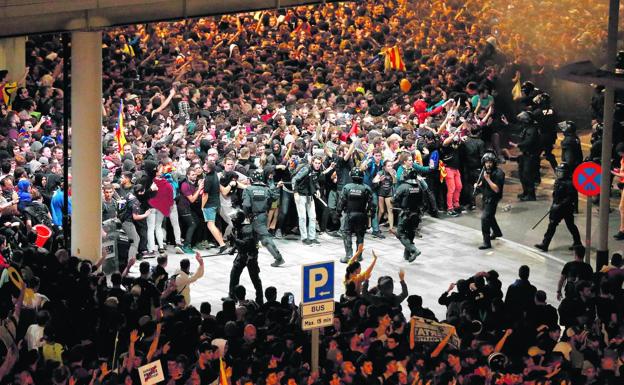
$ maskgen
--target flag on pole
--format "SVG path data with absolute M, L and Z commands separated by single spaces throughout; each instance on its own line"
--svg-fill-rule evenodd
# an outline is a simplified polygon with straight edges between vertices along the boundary
M 124 130 L 123 113 L 123 100 L 120 100 L 120 106 L 118 116 L 118 120 L 115 132 L 115 138 L 117 142 L 119 149 L 120 154 L 124 155 L 124 151 L 123 147 L 127 142 L 125 136 Z
M 385 48 L 383 52 L 381 53 L 385 55 L 385 70 L 394 70 L 407 71 L 401 55 L 398 45 L 389 48 Z
M 222 357 L 219 357 L 219 364 L 220 368 L 219 375 L 219 385 L 228 385 L 228 382 L 226 368 L 225 362 L 223 361 Z

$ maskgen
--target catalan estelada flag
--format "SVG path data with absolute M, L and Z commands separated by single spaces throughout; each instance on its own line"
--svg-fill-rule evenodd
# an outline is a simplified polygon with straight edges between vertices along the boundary
M 385 55 L 385 70 L 394 70 L 407 71 L 401 55 L 398 45 L 394 46 L 389 48 L 385 48 L 382 54 Z
M 444 163 L 441 159 L 439 162 L 440 182 L 443 182 L 447 175 L 446 168 Z
M 229 385 L 228 382 L 225 363 L 222 358 L 221 356 L 219 359 L 220 372 L 219 370 L 219 385 Z
M 127 142 L 125 136 L 124 130 L 123 113 L 123 100 L 121 100 L 120 105 L 118 116 L 118 120 L 115 132 L 115 138 L 117 142 L 120 154 L 124 155 L 124 146 Z

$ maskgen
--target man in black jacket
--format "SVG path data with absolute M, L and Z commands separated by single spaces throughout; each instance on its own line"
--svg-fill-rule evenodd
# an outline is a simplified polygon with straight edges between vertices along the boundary
M 299 228 L 302 242 L 307 245 L 320 243 L 316 238 L 316 211 L 314 199 L 319 193 L 319 184 L 318 182 L 319 172 L 322 162 L 321 157 L 314 157 L 310 165 L 306 162 L 299 165 L 292 181 L 295 203 L 299 220 Z
M 423 202 L 423 192 L 417 178 L 417 171 L 413 168 L 406 171 L 403 179 L 397 188 L 393 198 L 394 203 L 401 211 L 397 228 L 397 236 L 404 248 L 404 259 L 412 263 L 421 253 L 414 245 L 413 240 L 421 218 Z
M 401 269 L 399 272 L 399 276 L 401 288 L 401 293 L 398 295 L 394 294 L 394 282 L 392 278 L 388 276 L 383 276 L 378 279 L 378 284 L 375 291 L 368 289 L 368 280 L 363 283 L 363 298 L 373 305 L 378 306 L 386 305 L 392 308 L 397 308 L 408 296 L 408 289 L 404 280 L 405 272 Z
M 581 244 L 580 232 L 574 222 L 574 205 L 577 199 L 577 193 L 571 181 L 571 169 L 567 163 L 563 162 L 556 169 L 557 180 L 555 182 L 553 190 L 553 199 L 549 214 L 549 224 L 547 230 L 541 243 L 535 245 L 535 247 L 546 252 L 559 224 L 563 219 L 573 238 L 573 247 Z
M 481 179 L 474 186 L 475 189 L 479 187 L 483 195 L 483 211 L 481 217 L 481 226 L 483 239 L 483 243 L 478 249 L 487 249 L 491 248 L 491 240 L 502 236 L 502 232 L 497 222 L 495 217 L 498 201 L 502 198 L 505 175 L 503 171 L 496 167 L 497 158 L 494 153 L 488 152 L 482 156 L 482 165 L 483 169 L 481 175 Z
M 363 244 L 369 215 L 373 207 L 372 199 L 373 193 L 369 186 L 362 183 L 363 179 L 363 173 L 357 166 L 351 170 L 350 177 L 353 182 L 345 185 L 341 191 L 338 206 L 338 212 L 344 212 L 344 217 L 342 229 L 343 233 L 343 240 L 345 248 L 345 256 L 339 260 L 343 263 L 347 263 L 353 254 L 352 241 L 352 236 L 354 232 L 356 236 L 356 247 L 358 248 Z
M 529 282 L 530 268 L 523 264 L 519 269 L 519 278 L 512 284 L 508 288 L 505 299 L 505 306 L 506 307 L 510 322 L 515 322 L 526 318 L 526 315 L 530 309 L 534 305 L 534 301 L 536 290 L 535 286 Z
M 481 128 L 475 125 L 476 126 L 471 127 L 470 133 L 464 143 L 460 148 L 460 158 L 462 161 L 463 168 L 461 174 L 463 181 L 463 193 L 465 201 L 469 210 L 473 210 L 476 208 L 474 191 L 473 186 L 477 181 L 479 176 L 480 161 L 485 151 L 485 144 L 481 137 Z
M 561 143 L 562 155 L 561 154 L 562 161 L 567 163 L 571 173 L 583 160 L 583 155 L 580 140 L 576 133 L 576 124 L 572 121 L 563 121 L 558 124 L 558 128 L 564 133 L 564 137 Z
M 533 100 L 535 107 L 533 114 L 534 119 L 536 120 L 539 128 L 541 152 L 543 150 L 544 157 L 549 163 L 554 171 L 557 166 L 557 161 L 552 151 L 557 138 L 557 117 L 554 110 L 551 105 L 551 100 L 550 95 L 546 93 L 543 93 L 536 96 Z
M 256 296 L 256 303 L 263 304 L 263 293 L 261 280 L 259 276 L 260 270 L 258 264 L 258 238 L 251 224 L 245 224 L 245 214 L 240 210 L 236 210 L 232 215 L 232 223 L 234 227 L 233 236 L 230 243 L 233 247 L 231 253 L 237 252 L 230 274 L 230 279 L 228 293 L 230 299 L 236 298 L 234 294 L 236 286 L 239 284 L 240 276 L 246 267 L 255 290 Z
M 538 131 L 532 116 L 526 110 L 517 115 L 517 120 L 523 127 L 521 135 L 521 141 L 517 144 L 510 141 L 510 146 L 519 148 L 522 153 L 518 159 L 519 165 L 519 172 L 520 180 L 522 184 L 523 192 L 518 196 L 521 201 L 536 201 L 535 188 L 535 183 L 538 177 L 539 169 L 539 153 L 540 151 Z

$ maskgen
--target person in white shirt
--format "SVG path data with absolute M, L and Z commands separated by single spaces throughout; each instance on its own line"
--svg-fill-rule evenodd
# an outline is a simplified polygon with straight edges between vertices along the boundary
M 49 322 L 50 318 L 50 314 L 46 311 L 38 311 L 36 318 L 36 323 L 29 326 L 24 337 L 27 345 L 28 350 L 36 350 L 43 346 L 44 342 L 42 341 L 44 334 L 45 325 Z
M 199 267 L 195 273 L 191 274 L 190 271 L 190 262 L 187 258 L 180 260 L 180 269 L 175 273 L 176 279 L 175 277 L 176 288 L 177 292 L 183 296 L 186 302 L 186 306 L 189 306 L 191 303 L 190 292 L 190 284 L 196 281 L 203 276 L 204 272 L 204 263 L 202 258 L 199 252 L 195 252 L 195 257 L 198 263 L 199 263 Z
M 394 162 L 397 153 L 400 147 L 401 141 L 401 137 L 397 134 L 393 134 L 387 138 L 386 143 L 386 147 L 384 151 L 383 150 L 383 155 L 384 161 Z

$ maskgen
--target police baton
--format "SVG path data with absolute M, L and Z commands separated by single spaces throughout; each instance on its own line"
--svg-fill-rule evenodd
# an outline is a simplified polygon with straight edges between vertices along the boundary
M 534 230 L 546 217 L 547 216 L 550 214 L 551 210 L 549 209 L 544 215 L 531 229 L 532 230 Z
M 318 196 L 314 195 L 313 198 L 314 198 L 320 202 L 324 207 L 328 207 L 328 204 L 322 199 Z
M 482 181 L 485 169 L 485 167 L 483 167 L 475 184 L 472 195 L 474 196 L 476 194 L 478 187 L 481 182 Z

